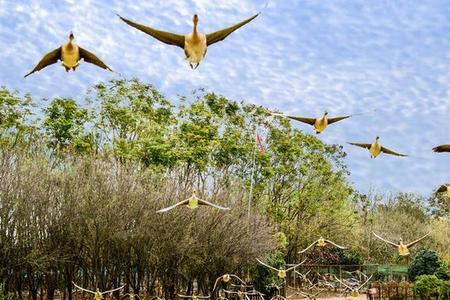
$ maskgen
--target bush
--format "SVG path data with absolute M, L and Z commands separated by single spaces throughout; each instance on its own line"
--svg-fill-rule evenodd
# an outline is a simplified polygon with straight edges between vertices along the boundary
M 435 275 L 440 279 L 445 281 L 449 281 L 450 279 L 450 270 L 449 266 L 445 263 L 443 262 L 439 268 L 440 269 L 436 270 Z
M 450 299 L 450 281 L 442 281 L 439 288 L 439 298 L 442 299 Z
M 418 295 L 419 295 L 421 299 L 430 299 L 431 296 L 439 293 L 439 290 L 441 286 L 442 281 L 434 275 L 419 275 L 421 276 L 417 276 L 414 286 L 414 292 Z
M 441 262 L 438 254 L 434 251 L 427 249 L 422 249 L 415 255 L 408 269 L 408 275 L 411 280 L 415 281 L 417 276 L 424 275 L 431 275 L 435 273 L 441 266 Z
M 12 298 L 12 294 L 7 292 L 6 292 L 4 284 L 0 284 L 0 300 L 11 300 Z

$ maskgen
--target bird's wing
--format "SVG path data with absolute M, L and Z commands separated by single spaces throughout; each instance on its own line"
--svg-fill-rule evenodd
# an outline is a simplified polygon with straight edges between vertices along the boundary
M 306 259 L 303 260 L 303 261 L 298 264 L 295 265 L 287 269 L 286 268 L 286 272 L 293 270 L 295 268 L 296 268 L 301 265 L 305 263 L 306 261 Z
M 90 290 L 88 290 L 79 286 L 73 282 L 71 283 L 77 288 L 83 291 L 88 292 L 94 294 L 95 294 L 95 292 Z
M 342 246 L 339 245 L 329 240 L 324 240 L 327 242 L 331 244 L 340 249 L 348 249 L 346 247 Z
M 310 125 L 314 125 L 316 121 L 316 118 L 299 117 L 298 116 L 286 115 L 285 117 L 289 118 L 290 119 L 305 123 Z
M 120 19 L 129 25 L 149 35 L 162 42 L 170 45 L 174 45 L 180 47 L 184 49 L 185 41 L 185 36 L 183 35 L 173 33 L 159 30 L 146 26 L 136 23 L 130 20 L 124 18 L 119 15 L 118 15 Z
M 352 290 L 354 289 L 343 282 L 335 276 L 334 275 L 335 280 L 336 280 L 340 283 L 346 287 L 351 290 Z
M 257 258 L 256 260 L 262 265 L 274 271 L 279 272 L 279 270 L 271 266 L 266 264 Z
M 345 116 L 342 116 L 338 117 L 328 118 L 328 124 L 332 124 L 339 121 L 346 119 L 351 117 L 353 115 L 349 115 Z
M 390 241 L 385 239 L 378 235 L 374 232 L 372 232 L 374 236 L 383 241 L 397 248 L 400 246 Z
M 348 144 L 364 148 L 370 149 L 371 145 L 372 144 L 357 143 L 348 143 Z
M 156 212 L 159 213 L 163 213 L 171 210 L 179 206 L 187 204 L 189 201 L 190 200 L 186 199 L 166 208 L 161 209 Z
M 122 286 L 121 287 L 106 291 L 101 293 L 102 295 L 105 294 L 111 293 L 122 289 L 126 286 L 124 285 Z
M 318 242 L 316 241 L 315 241 L 306 248 L 298 252 L 299 253 L 303 253 L 310 249 L 312 247 Z
M 183 298 L 192 298 L 192 296 L 183 295 L 179 294 L 177 294 L 178 297 Z
M 387 154 L 398 156 L 405 157 L 408 155 L 401 154 L 399 153 L 384 147 L 381 147 L 381 151 Z
M 444 152 L 450 152 L 450 144 L 444 144 L 446 145 L 441 145 L 433 148 L 432 150 L 435 152 L 439 152 L 437 153 Z
M 225 207 L 223 207 L 212 203 L 205 200 L 199 199 L 198 200 L 199 205 L 205 205 L 209 206 L 222 210 L 228 210 L 231 208 Z
M 411 242 L 408 244 L 407 245 L 408 248 L 413 246 L 425 238 L 431 234 L 431 231 L 429 232 L 420 238 L 412 242 Z
M 364 286 L 370 281 L 373 276 L 373 273 L 365 282 L 358 287 L 358 290 L 362 288 Z
M 99 67 L 107 70 L 111 71 L 113 70 L 109 67 L 94 54 L 83 48 L 79 47 L 79 50 L 80 58 L 83 58 L 85 62 L 93 64 Z
M 211 45 L 215 43 L 223 40 L 229 35 L 236 30 L 250 22 L 257 17 L 260 13 L 258 13 L 253 16 L 245 20 L 227 28 L 219 30 L 215 32 L 207 34 L 206 35 L 207 46 Z
M 446 192 L 447 190 L 447 186 L 443 185 L 442 184 L 436 192 L 443 193 L 441 192 Z
M 61 59 L 61 47 L 58 48 L 51 51 L 45 55 L 44 56 L 34 68 L 33 70 L 24 76 L 25 77 L 29 76 L 30 75 L 35 72 L 39 71 L 44 68 L 50 65 L 55 63 L 59 60 Z
M 221 276 L 217 278 L 214 284 L 212 292 L 213 291 L 214 292 L 219 282 L 222 278 L 222 276 Z

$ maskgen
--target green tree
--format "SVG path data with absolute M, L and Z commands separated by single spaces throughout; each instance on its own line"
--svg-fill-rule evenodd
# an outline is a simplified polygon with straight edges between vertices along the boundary
M 435 251 L 430 250 L 426 249 L 422 249 L 414 256 L 412 261 L 408 269 L 408 275 L 410 279 L 414 281 L 418 276 L 423 275 L 433 275 L 440 268 L 441 264 L 440 258 Z

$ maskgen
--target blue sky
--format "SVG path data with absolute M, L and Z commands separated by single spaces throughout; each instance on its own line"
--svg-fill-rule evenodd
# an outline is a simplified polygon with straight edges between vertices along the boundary
M 320 138 L 326 142 L 343 144 L 348 155 L 346 162 L 351 173 L 350 181 L 363 192 L 370 190 L 415 192 L 427 195 L 439 184 L 450 181 L 450 154 L 435 154 L 430 151 L 433 146 L 450 142 L 450 0 L 395 0 L 273 0 L 259 17 L 221 43 L 211 46 L 205 59 L 196 71 L 190 70 L 181 49 L 160 43 L 120 21 L 115 13 L 147 25 L 184 34 L 190 31 L 192 15 L 197 12 L 200 18 L 199 29 L 204 32 L 210 32 L 249 17 L 264 7 L 265 0 L 240 0 L 212 1 L 208 0 L 114 1 L 101 0 L 25 1 L 0 0 L 0 85 L 30 93 L 37 99 L 59 96 L 83 99 L 87 88 L 99 81 L 104 81 L 118 76 L 83 62 L 76 72 L 66 73 L 60 65 L 54 65 L 24 80 L 23 75 L 32 68 L 42 55 L 65 41 L 69 31 L 73 30 L 78 44 L 95 53 L 106 63 L 126 77 L 137 77 L 146 82 L 152 83 L 166 95 L 174 99 L 180 94 L 187 95 L 196 88 L 203 87 L 234 99 L 262 105 L 287 113 L 308 116 L 321 115 L 325 109 L 333 116 L 377 109 L 375 113 L 356 117 L 331 126 Z M 403 159 L 384 155 L 371 160 L 367 151 L 346 145 L 346 141 L 371 142 L 376 135 L 380 135 L 382 144 L 411 156 Z M 296 126 L 312 133 L 312 128 L 300 124 Z

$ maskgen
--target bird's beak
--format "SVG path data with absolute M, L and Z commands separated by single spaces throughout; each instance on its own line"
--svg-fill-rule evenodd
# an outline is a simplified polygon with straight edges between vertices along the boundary
M 70 32 L 69 37 L 70 40 L 73 40 L 74 38 L 74 36 L 72 32 Z

